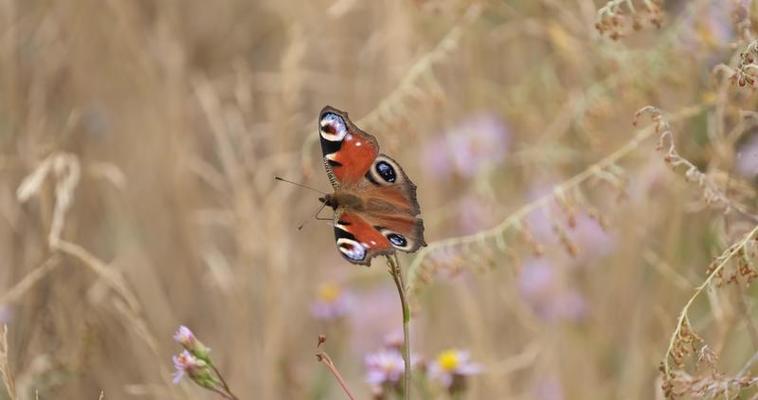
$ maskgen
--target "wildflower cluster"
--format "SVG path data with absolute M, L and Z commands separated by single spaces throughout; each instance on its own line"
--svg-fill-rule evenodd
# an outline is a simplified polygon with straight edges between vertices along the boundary
M 449 349 L 441 352 L 434 358 L 428 361 L 415 354 L 411 357 L 411 365 L 415 370 L 416 381 L 426 386 L 425 391 L 430 393 L 434 390 L 441 390 L 453 396 L 461 394 L 466 391 L 469 376 L 479 374 L 482 370 L 480 365 L 472 361 L 468 351 L 457 349 Z M 402 379 L 405 369 L 403 358 L 398 347 L 394 346 L 390 343 L 385 343 L 385 347 L 373 353 L 367 354 L 365 358 L 366 380 L 371 387 L 372 394 L 374 399 L 386 399 L 390 396 L 399 396 L 402 392 Z
M 198 385 L 206 389 L 217 393 L 226 399 L 231 400 L 238 399 L 231 392 L 224 379 L 214 365 L 210 357 L 210 349 L 197 339 L 190 329 L 182 325 L 177 331 L 174 336 L 174 340 L 185 349 L 177 355 L 173 356 L 173 362 L 175 370 L 173 382 L 178 383 L 185 376 Z

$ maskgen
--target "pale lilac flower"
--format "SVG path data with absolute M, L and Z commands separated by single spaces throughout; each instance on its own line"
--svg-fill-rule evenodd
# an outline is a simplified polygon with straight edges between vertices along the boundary
M 191 378 L 198 371 L 206 368 L 207 364 L 193 355 L 189 351 L 185 350 L 183 352 L 177 355 L 173 356 L 173 362 L 175 369 L 173 377 L 173 383 L 177 383 L 186 375 Z
M 395 349 L 399 351 L 403 348 L 404 342 L 404 335 L 402 329 L 397 329 L 385 335 L 383 339 L 383 343 L 385 348 L 390 349 Z
M 458 205 L 458 221 L 462 234 L 471 234 L 480 231 L 493 225 L 495 210 L 492 204 L 481 199 L 480 197 L 472 195 L 465 195 L 460 201 Z
M 482 370 L 480 365 L 471 361 L 469 352 L 457 349 L 449 349 L 440 353 L 433 362 L 431 362 L 428 368 L 430 378 L 439 382 L 447 389 L 453 391 L 461 389 L 465 386 L 464 383 L 465 377 L 472 375 L 479 374 Z
M 366 381 L 371 385 L 375 387 L 379 387 L 387 385 L 392 386 L 399 384 L 405 370 L 404 360 L 400 352 L 394 349 L 385 349 L 366 355 L 365 360 L 365 364 L 367 371 Z
M 174 340 L 185 348 L 190 347 L 197 341 L 193 333 L 189 328 L 182 324 L 178 329 L 174 336 Z
M 526 261 L 522 267 L 518 280 L 518 285 L 520 293 L 525 302 L 537 316 L 549 322 L 564 320 L 570 320 L 575 321 L 580 320 L 586 315 L 587 309 L 586 302 L 579 292 L 562 285 L 555 266 L 544 259 L 540 258 Z
M 0 305 L 0 324 L 6 324 L 10 323 L 13 318 L 13 311 L 11 307 L 6 305 Z
M 360 311 L 352 313 L 349 321 L 351 334 L 349 341 L 354 353 L 368 353 L 374 350 L 378 342 L 382 343 L 386 332 L 400 329 L 400 324 L 397 315 L 400 305 L 396 289 L 390 285 L 382 285 L 374 289 L 368 289 L 352 298 L 351 308 Z
M 328 321 L 336 320 L 347 315 L 350 311 L 352 307 L 352 296 L 346 292 L 338 285 L 334 283 L 323 283 L 318 289 L 316 298 L 311 305 L 311 313 L 316 319 Z
M 203 360 L 208 360 L 208 354 L 211 350 L 200 342 L 189 328 L 181 324 L 174 336 L 174 340 L 196 357 Z
M 707 55 L 709 64 L 717 62 L 712 51 L 706 51 L 716 48 L 723 48 L 727 46 L 734 40 L 735 36 L 734 26 L 732 13 L 734 8 L 725 6 L 719 2 L 715 2 L 702 7 L 702 12 L 686 16 L 684 22 L 684 28 L 689 30 L 683 37 L 685 48 L 692 51 L 700 51 L 697 54 Z
M 747 141 L 739 147 L 737 151 L 735 168 L 738 173 L 748 179 L 753 180 L 758 179 L 758 134 L 753 134 Z
M 565 211 L 559 206 L 557 202 L 553 200 L 548 206 L 539 208 L 530 213 L 526 219 L 526 224 L 529 231 L 540 244 L 561 246 L 561 239 L 555 228 L 556 224 L 562 228 L 569 239 L 577 248 L 578 253 L 572 262 L 566 264 L 583 264 L 608 255 L 616 249 L 616 240 L 613 234 L 603 229 L 599 222 L 580 209 L 574 209 L 574 227 L 567 225 L 568 217 Z M 531 191 L 530 199 L 534 200 L 550 192 L 553 187 L 541 187 Z
M 497 115 L 489 113 L 481 113 L 468 118 L 425 147 L 423 157 L 431 172 L 440 179 L 444 179 L 454 172 L 464 177 L 471 177 L 477 174 L 484 167 L 495 165 L 503 160 L 509 147 L 510 135 L 508 128 Z
M 549 375 L 537 378 L 532 389 L 534 400 L 562 400 L 565 398 L 561 384 L 561 383 L 557 376 L 553 374 L 549 374 Z

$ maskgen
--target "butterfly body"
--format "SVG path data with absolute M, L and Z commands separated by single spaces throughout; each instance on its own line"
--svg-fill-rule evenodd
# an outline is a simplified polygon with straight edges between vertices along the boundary
M 349 120 L 347 113 L 328 106 L 320 112 L 319 130 L 326 171 L 335 191 L 318 199 L 334 210 L 334 224 L 337 247 L 345 259 L 354 264 L 370 265 L 371 257 L 391 254 L 398 250 L 411 253 L 426 244 L 423 237 L 423 220 L 419 217 L 420 209 L 416 196 L 416 187 L 397 163 L 389 157 L 379 153 L 379 146 L 375 137 L 361 130 Z

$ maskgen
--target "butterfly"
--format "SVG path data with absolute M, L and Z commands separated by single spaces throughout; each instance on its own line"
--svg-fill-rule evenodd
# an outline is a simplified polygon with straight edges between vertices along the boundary
M 330 106 L 325 106 L 320 113 L 318 124 L 324 164 L 329 179 L 334 189 L 333 193 L 318 199 L 325 205 L 334 209 L 333 223 L 337 248 L 345 259 L 353 264 L 370 265 L 372 257 L 392 254 L 396 251 L 413 252 L 425 245 L 423 220 L 419 217 L 420 208 L 416 195 L 416 187 L 395 160 L 379 152 L 379 145 L 376 138 L 360 129 L 348 118 L 348 114 Z

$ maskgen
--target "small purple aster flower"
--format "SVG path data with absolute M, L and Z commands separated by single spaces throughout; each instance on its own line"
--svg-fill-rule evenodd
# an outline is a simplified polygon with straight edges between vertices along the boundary
M 758 179 L 758 134 L 753 134 L 745 143 L 741 145 L 737 151 L 736 162 L 735 167 L 738 173 L 748 179 L 754 180 Z
M 350 311 L 352 307 L 352 299 L 351 295 L 343 290 L 339 285 L 332 283 L 324 283 L 319 288 L 316 298 L 311 305 L 311 314 L 317 319 L 327 321 L 336 320 L 347 315 Z
M 374 387 L 390 386 L 394 386 L 400 383 L 401 378 L 405 371 L 404 361 L 401 353 L 394 349 L 385 349 L 366 355 L 365 360 L 365 364 L 367 371 L 366 381 Z
M 471 361 L 469 352 L 457 349 L 449 349 L 440 353 L 432 363 L 428 367 L 429 374 L 430 378 L 439 382 L 451 393 L 461 391 L 465 389 L 465 377 L 481 373 L 482 369 L 480 365 Z
M 193 333 L 189 328 L 182 324 L 178 329 L 174 336 L 174 340 L 185 348 L 190 347 L 197 341 Z
M 524 263 L 519 276 L 518 283 L 521 296 L 537 316 L 549 322 L 565 320 L 577 321 L 583 319 L 587 312 L 586 302 L 580 293 L 561 284 L 560 277 L 555 265 L 550 263 L 543 259 L 533 259 Z
M 423 157 L 432 172 L 439 178 L 444 179 L 453 171 L 465 177 L 471 177 L 477 174 L 482 168 L 501 162 L 504 158 L 509 146 L 510 136 L 508 128 L 497 115 L 490 113 L 481 113 L 470 117 L 425 147 Z
M 6 305 L 0 305 L 0 324 L 5 324 L 10 323 L 13 318 L 13 311 L 11 307 Z
M 178 329 L 174 336 L 174 340 L 188 351 L 194 356 L 202 360 L 208 361 L 210 349 L 198 340 L 193 333 L 188 327 L 181 325 Z
M 183 352 L 177 355 L 173 356 L 173 363 L 176 371 L 174 372 L 173 379 L 173 383 L 177 384 L 185 375 L 189 376 L 191 378 L 200 370 L 206 368 L 207 364 L 194 356 L 189 351 L 185 350 Z
M 404 343 L 404 335 L 402 329 L 397 329 L 383 336 L 383 341 L 384 347 L 388 349 L 394 349 L 398 351 L 402 350 Z

